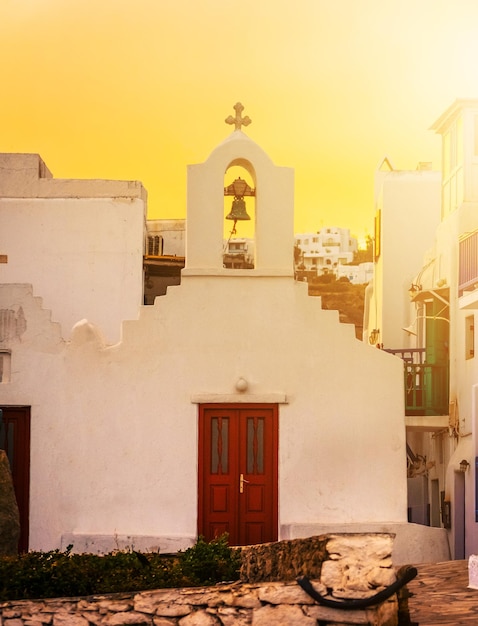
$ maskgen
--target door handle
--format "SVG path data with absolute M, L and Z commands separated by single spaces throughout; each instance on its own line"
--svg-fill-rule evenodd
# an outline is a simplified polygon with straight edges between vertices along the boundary
M 251 481 L 249 481 L 244 478 L 244 474 L 241 473 L 240 476 L 240 493 L 243 493 L 244 491 L 244 483 L 248 483 Z

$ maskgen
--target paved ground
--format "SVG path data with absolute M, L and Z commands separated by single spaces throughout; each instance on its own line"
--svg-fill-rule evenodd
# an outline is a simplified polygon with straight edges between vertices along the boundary
M 441 563 L 416 565 L 419 575 L 406 586 L 410 595 L 408 599 L 408 608 L 410 624 L 421 626 L 478 626 L 478 590 L 468 589 L 468 561 L 450 561 Z

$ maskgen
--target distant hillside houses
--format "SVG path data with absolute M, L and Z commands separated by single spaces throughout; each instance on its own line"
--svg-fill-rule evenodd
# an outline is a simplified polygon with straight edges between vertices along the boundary
M 369 283 L 373 275 L 373 263 L 362 263 L 358 265 L 350 265 L 353 261 L 355 253 L 358 249 L 358 243 L 356 238 L 350 236 L 350 230 L 345 228 L 331 227 L 325 227 L 315 233 L 295 234 L 295 252 L 294 257 L 295 261 L 296 279 L 307 281 L 318 276 L 326 274 L 333 274 L 337 279 L 345 277 L 352 283 L 357 284 Z
M 296 280 L 306 281 L 324 274 L 333 274 L 338 279 L 345 277 L 353 284 L 368 284 L 373 276 L 373 263 L 361 263 L 357 265 L 350 265 L 358 248 L 357 239 L 350 236 L 349 229 L 334 227 L 325 227 L 316 233 L 295 234 L 294 267 Z M 145 244 L 145 304 L 153 304 L 155 296 L 165 294 L 167 286 L 180 283 L 180 273 L 185 263 L 185 235 L 186 219 L 166 220 L 147 220 L 147 240 Z M 224 267 L 230 269 L 254 269 L 255 239 L 233 237 L 223 242 L 223 257 Z
M 344 265 L 340 264 L 337 266 L 336 277 L 338 279 L 345 277 L 353 284 L 368 284 L 373 278 L 374 267 L 373 266 L 373 262 L 364 262 L 357 265 Z

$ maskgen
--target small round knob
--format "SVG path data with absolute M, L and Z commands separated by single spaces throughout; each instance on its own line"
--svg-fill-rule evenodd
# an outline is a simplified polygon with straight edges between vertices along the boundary
M 248 382 L 242 377 L 238 379 L 236 383 L 236 390 L 240 392 L 244 392 L 246 391 L 248 387 Z

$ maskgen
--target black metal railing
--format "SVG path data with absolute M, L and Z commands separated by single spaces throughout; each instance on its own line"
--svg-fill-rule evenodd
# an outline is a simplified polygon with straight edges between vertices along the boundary
M 449 410 L 449 368 L 447 364 L 443 365 L 430 364 L 425 362 L 425 349 L 386 349 L 386 351 L 399 357 L 404 361 L 405 416 L 447 415 Z

